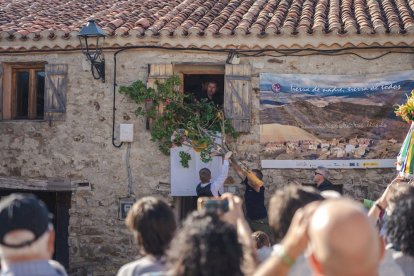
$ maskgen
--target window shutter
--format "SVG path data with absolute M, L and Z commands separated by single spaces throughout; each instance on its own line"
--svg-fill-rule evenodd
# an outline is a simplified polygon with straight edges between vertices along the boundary
M 156 81 L 160 82 L 161 83 L 173 75 L 173 64 L 150 64 L 149 67 L 149 73 L 147 81 L 147 87 L 156 89 Z M 147 119 L 147 129 L 150 129 L 152 125 L 152 121 L 151 119 Z M 158 112 L 160 115 L 163 111 L 163 107 L 161 104 L 158 108 Z M 152 104 L 153 103 L 146 103 L 145 106 L 146 108 L 150 108 Z
M 46 64 L 45 67 L 45 99 L 44 116 L 45 120 L 57 121 L 65 119 L 66 105 L 67 79 L 68 66 L 65 64 Z
M 251 116 L 251 68 L 249 64 L 235 65 L 226 64 L 225 73 L 225 83 L 224 106 L 224 110 L 226 118 L 230 119 L 234 128 L 239 132 L 250 132 Z
M 3 65 L 4 64 L 0 63 L 0 120 L 4 119 L 3 118 L 3 70 L 4 72 L 3 68 Z

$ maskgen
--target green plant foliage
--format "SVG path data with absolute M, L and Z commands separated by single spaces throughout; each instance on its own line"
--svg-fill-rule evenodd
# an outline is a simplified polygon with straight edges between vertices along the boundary
M 181 164 L 184 168 L 188 168 L 189 166 L 189 161 L 191 160 L 191 156 L 190 154 L 183 151 L 180 151 L 179 154 L 180 158 L 180 162 Z
M 208 103 L 204 101 L 199 102 L 189 98 L 189 96 L 178 92 L 180 81 L 179 76 L 172 76 L 162 83 L 156 82 L 156 89 L 149 88 L 140 80 L 136 81 L 129 86 L 121 86 L 119 90 L 120 93 L 128 96 L 138 104 L 137 108 L 134 112 L 137 117 L 142 116 L 154 119 L 151 131 L 151 136 L 153 141 L 157 141 L 161 152 L 169 156 L 170 147 L 185 145 L 192 147 L 200 153 L 202 161 L 206 163 L 211 160 L 211 153 L 214 148 L 214 136 L 217 132 L 221 133 L 223 127 L 227 135 L 237 138 L 238 134 L 232 126 L 229 120 L 225 119 L 222 111 L 212 103 Z M 164 108 L 162 114 L 158 114 L 158 109 L 161 104 Z M 188 158 L 187 163 L 183 162 L 183 156 L 180 151 L 181 165 L 188 164 Z M 170 137 L 174 137 L 172 141 Z

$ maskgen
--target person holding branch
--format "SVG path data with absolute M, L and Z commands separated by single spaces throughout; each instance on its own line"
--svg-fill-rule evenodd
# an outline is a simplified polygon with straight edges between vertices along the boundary
M 229 163 L 229 159 L 232 154 L 231 150 L 224 155 L 224 159 L 220 174 L 215 180 L 211 182 L 211 171 L 207 168 L 202 168 L 199 172 L 200 181 L 196 187 L 196 192 L 198 197 L 220 197 L 224 192 L 223 186 L 226 179 L 228 175 Z
M 250 170 L 241 167 L 235 158 L 231 159 L 232 166 L 235 170 L 237 174 L 242 180 L 242 182 L 245 186 L 244 200 L 246 209 L 246 215 L 249 225 L 253 232 L 260 231 L 264 231 L 270 238 L 273 242 L 273 234 L 269 226 L 268 222 L 268 218 L 267 211 L 265 205 L 265 199 L 264 195 L 265 189 L 262 179 L 263 179 L 263 175 L 261 171 L 257 169 Z

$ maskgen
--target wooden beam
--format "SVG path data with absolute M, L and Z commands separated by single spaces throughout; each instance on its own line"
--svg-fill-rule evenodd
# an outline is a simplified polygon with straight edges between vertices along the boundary
M 87 190 L 91 190 L 90 183 L 87 181 L 75 181 L 68 179 L 34 179 L 26 178 L 4 177 L 0 177 L 0 188 L 7 189 L 27 190 L 46 191 L 64 191 Z

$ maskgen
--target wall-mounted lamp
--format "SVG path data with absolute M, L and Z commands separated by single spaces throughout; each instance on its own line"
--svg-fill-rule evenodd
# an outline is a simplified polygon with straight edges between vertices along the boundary
M 105 82 L 105 62 L 104 58 L 102 54 L 102 43 L 106 36 L 105 32 L 97 25 L 94 20 L 89 20 L 87 24 L 81 29 L 78 35 L 83 53 L 91 63 L 91 68 L 92 74 L 95 79 L 102 79 L 102 82 Z M 102 39 L 100 42 L 100 37 Z

